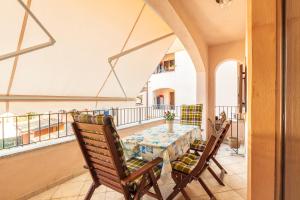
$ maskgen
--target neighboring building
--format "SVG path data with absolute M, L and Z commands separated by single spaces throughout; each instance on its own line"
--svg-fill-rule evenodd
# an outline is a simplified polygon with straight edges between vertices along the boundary
M 173 48 L 171 47 L 169 51 L 162 60 L 153 73 L 138 97 L 138 101 L 140 105 L 144 106 L 161 105 L 173 105 L 192 104 L 196 104 L 196 73 L 195 68 L 190 57 L 186 51 L 182 47 L 179 51 L 177 47 L 175 52 L 169 53 Z M 148 104 L 147 101 L 147 95 L 148 97 Z

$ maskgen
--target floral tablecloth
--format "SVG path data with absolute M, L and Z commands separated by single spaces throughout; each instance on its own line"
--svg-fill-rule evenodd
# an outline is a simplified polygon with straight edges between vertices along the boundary
M 191 142 L 195 139 L 200 137 L 200 131 L 198 126 L 188 125 L 174 124 L 174 133 L 168 133 L 167 125 L 162 125 L 154 127 L 147 129 L 142 132 L 126 137 L 122 139 L 126 157 L 129 158 L 133 156 L 136 157 L 141 157 L 145 160 L 150 161 L 158 157 L 163 157 L 162 175 L 170 173 L 172 169 L 170 162 L 174 160 L 179 156 L 187 152 L 189 148 Z

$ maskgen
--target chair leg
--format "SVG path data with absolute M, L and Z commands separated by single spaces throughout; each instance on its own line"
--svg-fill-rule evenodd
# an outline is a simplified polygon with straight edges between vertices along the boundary
M 201 178 L 199 176 L 198 180 L 199 182 L 210 197 L 211 200 L 216 200 L 216 198 L 207 186 Z
M 220 185 L 225 186 L 225 185 L 219 176 L 209 167 L 207 168 L 208 170 L 217 181 Z
M 88 192 L 85 197 L 84 200 L 90 200 L 92 196 L 92 195 L 94 192 L 96 188 L 97 187 L 95 183 L 92 183 L 92 184 L 89 189 Z
M 190 198 L 184 188 L 183 188 L 181 189 L 180 190 L 180 191 L 186 200 L 190 200 Z M 172 177 L 175 183 L 178 184 L 182 181 L 178 178 L 173 174 L 172 173 Z
M 152 170 L 148 173 L 150 174 L 150 178 L 151 178 L 154 190 L 157 196 L 157 199 L 159 200 L 163 200 L 163 198 L 161 192 L 157 183 L 157 181 L 153 172 L 153 170 Z
M 124 193 L 123 194 L 125 200 L 132 200 L 132 196 L 131 195 L 129 192 L 128 186 L 123 186 Z
M 186 200 L 191 200 L 186 191 L 184 190 L 186 189 L 182 189 L 180 190 Z
M 175 188 L 172 193 L 168 196 L 166 200 L 171 200 L 175 198 L 180 191 L 180 189 L 176 188 Z
M 226 174 L 227 174 L 227 172 L 222 166 L 215 158 L 216 157 L 212 157 L 212 159 L 214 162 L 221 170 L 222 171 Z
M 142 180 L 138 189 L 137 190 L 137 191 L 134 197 L 134 200 L 139 200 L 140 199 L 140 195 L 143 191 L 145 187 L 146 183 L 147 174 L 144 174 L 142 178 Z

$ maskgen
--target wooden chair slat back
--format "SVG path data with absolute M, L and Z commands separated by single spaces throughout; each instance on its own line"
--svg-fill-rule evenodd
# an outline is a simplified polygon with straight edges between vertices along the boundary
M 218 141 L 209 157 L 210 158 L 215 155 L 216 155 L 221 145 L 222 144 L 229 129 L 231 124 L 231 120 L 228 120 L 224 122 L 224 124 L 221 129 L 221 133 Z
M 201 155 L 200 159 L 195 167 L 192 171 L 191 174 L 192 176 L 196 176 L 200 174 L 202 171 L 202 170 L 206 164 L 209 157 L 212 153 L 218 141 L 221 134 L 219 133 L 215 133 L 211 135 L 208 141 L 202 154 Z
M 105 118 L 103 125 L 74 122 L 73 124 L 74 132 L 85 160 L 86 164 L 89 169 L 94 182 L 105 185 L 120 192 L 123 192 L 123 188 L 121 184 L 121 179 L 127 176 L 122 165 L 117 148 L 115 144 L 115 140 L 113 134 L 115 130 L 109 118 Z

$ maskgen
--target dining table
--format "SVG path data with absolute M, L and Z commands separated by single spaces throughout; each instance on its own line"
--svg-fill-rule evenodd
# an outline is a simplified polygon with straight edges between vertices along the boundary
M 128 159 L 132 157 L 139 157 L 146 161 L 150 161 L 158 157 L 163 158 L 161 176 L 163 176 L 171 173 L 172 169 L 171 162 L 175 160 L 180 156 L 187 152 L 190 147 L 191 142 L 197 139 L 201 139 L 201 132 L 199 126 L 189 125 L 184 125 L 179 123 L 174 125 L 173 132 L 169 132 L 166 124 L 155 126 L 129 136 L 122 138 L 122 143 L 126 158 Z

